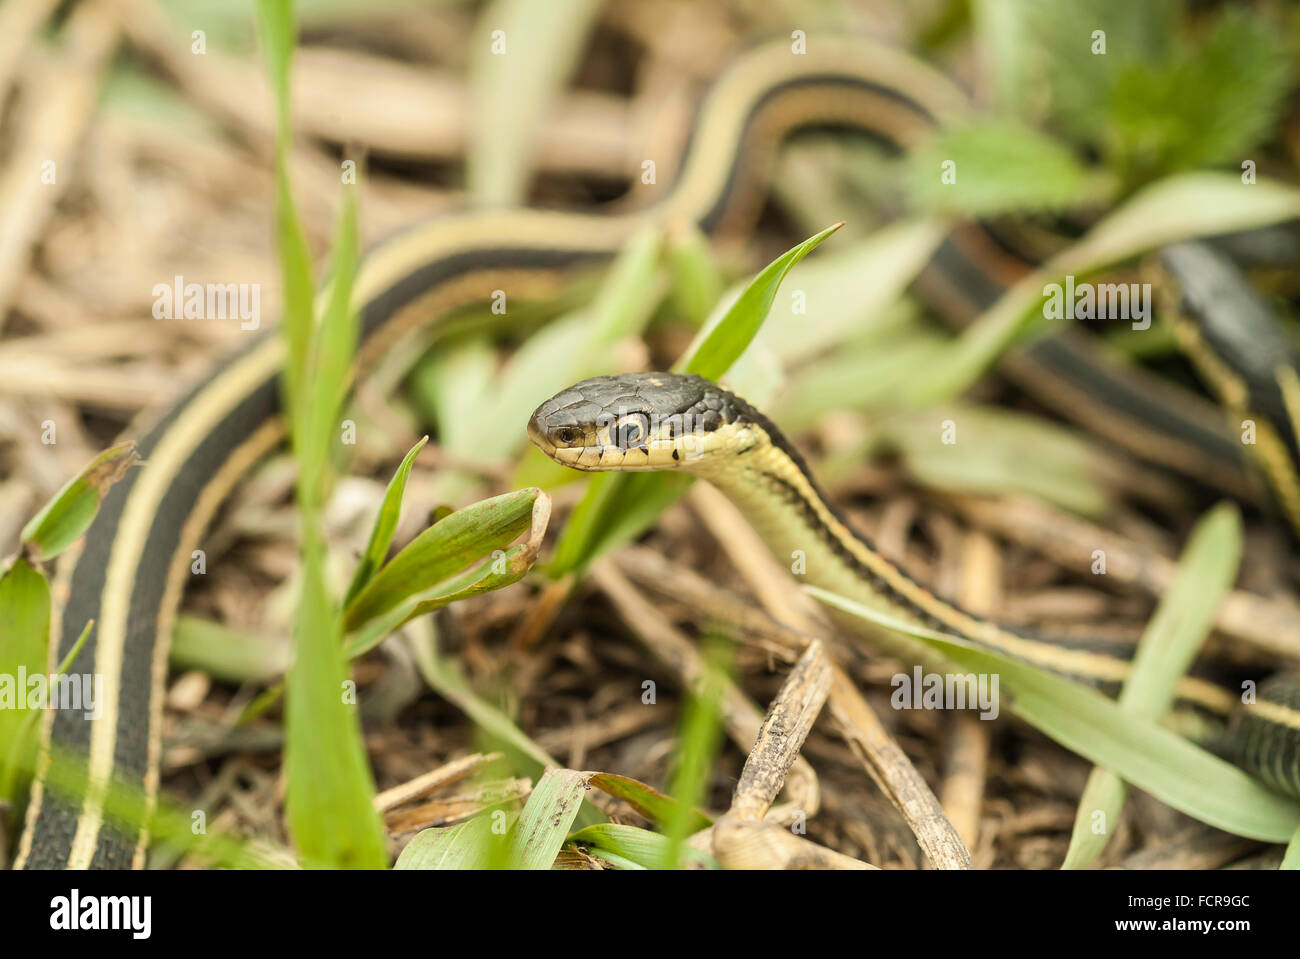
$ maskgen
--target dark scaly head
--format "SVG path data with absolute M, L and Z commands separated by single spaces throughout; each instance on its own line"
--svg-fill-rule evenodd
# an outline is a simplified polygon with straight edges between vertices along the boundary
M 708 379 L 696 375 L 652 372 L 593 377 L 567 388 L 539 406 L 527 424 L 530 440 L 551 458 L 565 466 L 586 471 L 639 471 L 677 469 L 702 470 L 759 442 L 760 416 L 748 403 Z

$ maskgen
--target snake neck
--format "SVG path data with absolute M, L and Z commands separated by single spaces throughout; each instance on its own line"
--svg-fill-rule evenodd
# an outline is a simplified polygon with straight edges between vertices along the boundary
M 798 580 L 846 597 L 896 621 L 954 636 L 984 649 L 1065 676 L 1110 688 L 1126 679 L 1131 666 L 1126 659 L 1090 648 L 1071 648 L 970 613 L 921 584 L 900 565 L 883 556 L 869 539 L 855 531 L 829 502 L 797 451 L 760 413 L 748 426 L 756 438 L 727 458 L 705 463 L 692 471 L 716 486 L 738 507 L 778 560 L 787 566 Z M 835 614 L 836 622 L 908 664 L 917 663 L 941 670 L 953 664 L 926 642 L 853 616 Z M 1189 676 L 1179 686 L 1179 696 L 1221 715 L 1232 708 L 1231 694 L 1214 684 Z

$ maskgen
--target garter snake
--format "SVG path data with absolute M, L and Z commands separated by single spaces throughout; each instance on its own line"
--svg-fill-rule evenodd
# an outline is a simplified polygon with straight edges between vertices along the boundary
M 1128 677 L 1129 661 L 1098 648 L 1054 642 L 971 614 L 922 585 L 854 529 L 831 504 L 797 450 L 768 417 L 741 398 L 709 380 L 690 374 L 649 372 L 596 377 L 579 382 L 543 403 L 531 417 L 527 430 L 533 443 L 558 463 L 582 471 L 684 471 L 710 481 L 732 500 L 779 560 L 801 557 L 800 579 L 868 606 L 898 621 L 954 634 L 978 646 L 1053 672 L 1107 689 Z M 1300 682 L 1285 673 L 1261 683 L 1255 704 L 1242 705 L 1238 694 L 1196 677 L 1183 677 L 1177 689 L 1179 700 L 1231 721 L 1233 730 L 1222 745 L 1245 767 L 1276 788 L 1300 798 Z M 923 663 L 942 671 L 944 661 L 925 645 L 896 632 L 837 616 L 848 628 L 867 633 L 876 645 L 910 663 Z
M 798 56 L 785 41 L 757 48 L 728 69 L 706 99 L 674 182 L 635 188 L 645 202 L 614 215 L 521 210 L 483 211 L 439 220 L 404 231 L 368 252 L 353 288 L 362 328 L 357 374 L 460 307 L 487 300 L 499 289 L 515 300 L 552 293 L 575 273 L 604 265 L 647 222 L 667 228 L 690 222 L 712 235 L 743 230 L 757 215 L 765 173 L 777 144 L 795 128 L 830 125 L 860 130 L 905 151 L 970 109 L 963 93 L 941 74 L 898 51 L 853 39 L 819 39 Z M 111 490 L 80 547 L 62 557 L 57 588 L 63 603 L 51 649 L 52 664 L 69 652 L 88 620 L 97 624 L 73 669 L 91 669 L 103 679 L 102 713 L 94 722 L 61 710 L 46 714 L 42 739 L 85 754 L 92 788 L 79 798 L 52 796 L 38 767 L 16 862 L 24 867 L 118 868 L 142 864 L 148 837 L 105 823 L 102 789 L 112 776 L 157 794 L 164 681 L 171 630 L 195 550 L 218 507 L 244 472 L 284 439 L 277 378 L 284 361 L 284 344 L 274 333 L 256 338 L 135 436 L 146 462 Z M 1053 338 L 1025 358 L 1025 387 L 1067 414 L 1114 400 L 1114 413 L 1095 417 L 1113 438 L 1186 472 L 1236 483 L 1238 449 L 1208 404 L 1148 387 L 1139 374 L 1095 363 Z M 977 230 L 955 232 L 927 269 L 926 283 L 952 313 L 972 316 L 993 301 L 1027 266 Z

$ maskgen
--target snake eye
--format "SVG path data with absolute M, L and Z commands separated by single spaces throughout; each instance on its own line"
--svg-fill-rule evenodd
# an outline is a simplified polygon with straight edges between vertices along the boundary
M 563 445 L 568 446 L 575 444 L 582 438 L 582 432 L 578 427 L 570 426 L 557 427 L 553 432 L 553 437 L 556 442 Z
M 643 444 L 648 432 L 648 424 L 644 414 L 630 414 L 621 418 L 616 425 L 615 435 L 617 445 L 622 449 L 628 449 Z

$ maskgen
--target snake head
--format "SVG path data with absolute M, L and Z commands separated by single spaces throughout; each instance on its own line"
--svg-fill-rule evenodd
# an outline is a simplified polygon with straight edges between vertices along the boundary
M 640 471 L 692 468 L 733 449 L 734 434 L 727 427 L 741 425 L 747 404 L 711 381 L 697 375 L 654 372 L 595 377 L 579 382 L 548 399 L 533 413 L 528 425 L 529 438 L 547 455 L 563 465 L 586 471 Z

